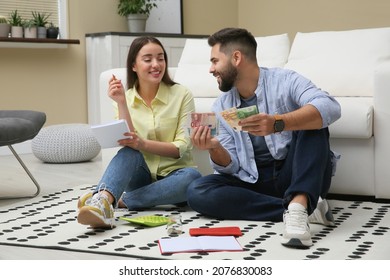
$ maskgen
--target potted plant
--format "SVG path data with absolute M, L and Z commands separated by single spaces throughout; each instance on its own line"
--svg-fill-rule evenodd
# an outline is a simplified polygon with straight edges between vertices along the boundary
M 121 16 L 127 17 L 128 23 L 129 32 L 145 32 L 146 21 L 150 14 L 151 10 L 155 7 L 157 7 L 157 3 L 152 3 L 151 0 L 119 0 L 118 7 L 118 14 Z
M 23 20 L 21 16 L 16 9 L 15 11 L 12 11 L 9 17 L 9 20 L 8 20 L 11 25 L 11 37 L 16 38 L 22 38 L 23 36 Z
M 59 32 L 59 28 L 56 26 L 51 22 L 50 23 L 47 29 L 47 38 L 56 39 L 58 38 Z
M 0 15 L 0 37 L 8 37 L 9 35 L 10 30 L 11 26 L 8 22 L 6 17 Z
M 28 20 L 24 20 L 23 24 L 24 28 L 24 37 L 27 38 L 37 38 L 37 27 L 34 19 L 26 19 Z
M 37 28 L 37 37 L 40 38 L 46 38 L 46 26 L 48 23 L 48 19 L 50 16 L 50 14 L 42 13 L 34 11 L 35 12 L 32 12 L 33 19 Z

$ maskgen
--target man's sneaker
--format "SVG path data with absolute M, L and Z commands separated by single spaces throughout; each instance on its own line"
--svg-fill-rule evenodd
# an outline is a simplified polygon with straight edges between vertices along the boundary
M 88 195 L 83 196 L 80 198 L 87 198 L 82 200 L 86 204 L 79 208 L 79 212 L 77 218 L 77 219 L 80 224 L 89 225 L 94 228 L 114 228 L 114 211 L 111 203 L 109 203 L 108 198 L 105 194 L 98 192 L 90 198 L 88 198 Z M 79 199 L 79 204 L 83 203 Z
M 311 237 L 310 230 L 308 222 L 308 215 L 306 209 L 301 205 L 297 203 L 290 203 L 288 210 L 284 211 L 283 219 L 285 226 L 281 242 L 284 246 L 296 248 L 307 248 L 312 246 L 312 242 Z
M 318 224 L 322 224 L 327 226 L 331 226 L 335 225 L 334 218 L 329 205 L 326 199 L 322 199 L 320 198 L 316 208 L 313 212 L 309 217 L 309 223 Z

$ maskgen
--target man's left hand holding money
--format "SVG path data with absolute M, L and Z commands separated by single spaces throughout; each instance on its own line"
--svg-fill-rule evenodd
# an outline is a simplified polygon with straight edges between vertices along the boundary
M 247 132 L 257 136 L 265 136 L 274 133 L 274 127 L 275 119 L 273 115 L 269 115 L 264 113 L 258 113 L 260 114 L 253 115 L 239 121 L 239 125 L 241 126 L 242 131 L 247 131 Z

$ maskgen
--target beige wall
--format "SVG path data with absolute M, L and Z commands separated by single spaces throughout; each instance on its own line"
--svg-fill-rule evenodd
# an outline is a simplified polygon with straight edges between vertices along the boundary
M 89 33 L 109 31 L 127 31 L 125 19 L 118 16 L 116 12 L 116 2 L 112 0 L 68 0 L 69 6 L 69 32 L 71 39 L 80 39 L 81 45 L 72 45 L 65 49 L 32 49 L 22 48 L 18 49 L 0 48 L 0 109 L 32 109 L 44 111 L 48 115 L 47 125 L 60 123 L 87 122 L 86 62 L 85 45 L 85 34 Z M 259 36 L 288 33 L 292 39 L 297 31 L 306 32 L 325 30 L 339 30 L 390 26 L 390 1 L 386 0 L 367 1 L 361 0 L 332 0 L 324 1 L 302 0 L 275 0 L 183 0 L 183 15 L 184 33 L 207 35 L 223 27 L 236 26 L 248 28 L 255 36 Z
M 207 35 L 212 33 L 219 29 L 226 27 L 236 27 L 238 24 L 238 4 L 239 0 L 183 0 L 183 18 L 184 32 L 187 34 L 194 34 Z
M 69 38 L 80 40 L 80 45 L 71 45 L 66 49 L 58 49 L 0 48 L 0 109 L 31 109 L 44 111 L 47 115 L 47 121 L 46 125 L 64 123 L 87 123 L 87 95 L 85 41 L 85 34 L 90 33 L 108 31 L 126 31 L 126 23 L 125 19 L 117 15 L 115 0 L 68 0 L 69 12 Z
M 250 29 L 254 35 L 261 36 L 288 33 L 292 40 L 297 32 L 308 32 L 330 30 L 342 30 L 366 28 L 381 27 L 390 27 L 390 1 L 386 0 L 330 0 L 324 1 L 302 0 L 278 0 L 274 1 L 266 0 L 239 0 L 239 26 L 245 28 Z

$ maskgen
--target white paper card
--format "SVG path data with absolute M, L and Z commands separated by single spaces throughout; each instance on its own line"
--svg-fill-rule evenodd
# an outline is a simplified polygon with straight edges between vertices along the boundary
M 98 125 L 91 126 L 92 133 L 93 133 L 102 148 L 110 148 L 119 147 L 118 140 L 128 138 L 123 134 L 130 131 L 126 121 L 127 120 L 121 119 L 109 123 Z
M 241 246 L 234 236 L 201 236 L 197 237 L 181 237 L 165 239 L 160 239 L 159 244 L 161 253 L 191 252 L 202 251 L 241 251 L 243 250 Z

